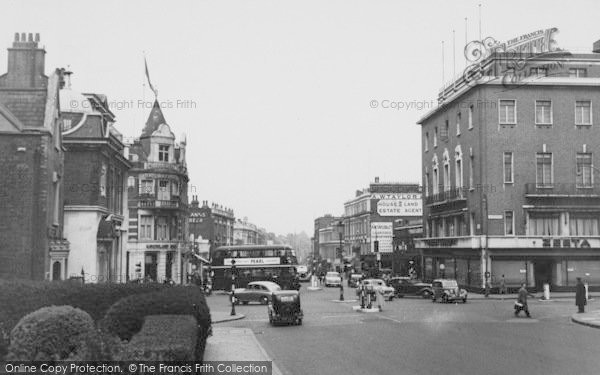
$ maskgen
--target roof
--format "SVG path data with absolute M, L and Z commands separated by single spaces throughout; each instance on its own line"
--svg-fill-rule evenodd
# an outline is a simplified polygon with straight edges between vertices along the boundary
M 217 250 L 250 250 L 254 249 L 259 250 L 268 250 L 289 249 L 293 249 L 288 245 L 233 245 L 231 246 L 221 246 L 216 249 Z
M 152 110 L 151 110 L 147 121 L 140 138 L 146 137 L 150 137 L 157 129 L 158 131 L 159 126 L 166 123 L 166 121 L 159 103 L 155 98 L 155 101 Z
M 90 101 L 85 96 L 78 92 L 74 91 L 70 89 L 61 89 L 59 92 L 60 112 L 90 114 L 94 112 Z

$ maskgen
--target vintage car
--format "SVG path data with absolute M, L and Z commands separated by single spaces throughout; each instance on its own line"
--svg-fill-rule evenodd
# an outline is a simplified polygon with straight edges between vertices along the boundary
M 421 296 L 424 298 L 430 298 L 432 294 L 432 284 L 423 282 L 419 280 L 415 279 L 411 279 L 411 277 L 393 277 L 388 281 L 388 285 L 394 288 L 396 296 L 401 298 L 406 295 L 413 296 Z
M 284 323 L 302 325 L 303 313 L 300 302 L 300 296 L 299 291 L 283 290 L 281 291 L 277 291 L 272 293 L 271 301 L 268 306 L 268 312 L 269 322 L 272 326 L 278 323 Z
M 365 289 L 368 292 L 373 293 L 378 292 L 382 292 L 384 298 L 390 301 L 394 299 L 395 293 L 394 288 L 386 285 L 382 279 L 365 279 L 360 282 L 360 286 L 357 290 L 357 294 L 359 294 L 361 289 Z
M 298 266 L 296 270 L 299 282 L 306 282 L 310 281 L 311 274 L 308 270 L 308 267 L 306 266 Z
M 459 288 L 457 281 L 454 279 L 435 279 L 432 283 L 432 288 L 433 292 L 432 297 L 432 302 L 440 301 L 443 302 L 449 302 L 458 300 L 462 300 L 463 304 L 467 302 L 467 290 Z
M 352 287 L 355 288 L 359 286 L 361 280 L 364 278 L 362 274 L 350 274 L 350 275 L 347 282 L 348 283 L 348 287 Z
M 258 302 L 265 305 L 269 303 L 271 299 L 272 293 L 281 290 L 281 287 L 277 284 L 273 282 L 267 281 L 254 281 L 256 282 L 251 282 L 244 288 L 236 288 L 234 294 L 235 304 L 243 303 L 241 304 L 247 304 L 250 302 Z
M 337 272 L 329 271 L 325 276 L 325 278 L 324 283 L 326 287 L 331 286 L 340 286 L 342 281 L 341 278 L 340 274 Z

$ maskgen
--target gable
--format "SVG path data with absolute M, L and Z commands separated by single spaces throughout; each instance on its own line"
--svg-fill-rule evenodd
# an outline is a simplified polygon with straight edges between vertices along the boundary
M 4 107 L 0 104 L 0 132 L 19 132 L 23 129 L 23 124 L 13 115 Z

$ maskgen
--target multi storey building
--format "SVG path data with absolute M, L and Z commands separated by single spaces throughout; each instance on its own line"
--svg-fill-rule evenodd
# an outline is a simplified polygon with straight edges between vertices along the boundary
M 83 276 L 86 282 L 125 281 L 125 271 L 123 261 L 127 243 L 125 218 L 127 202 L 126 180 L 127 172 L 131 165 L 124 156 L 124 147 L 121 134 L 114 128 L 115 116 L 110 110 L 105 96 L 97 94 L 82 94 L 72 90 L 70 86 L 70 72 L 64 72 L 66 84 L 60 91 L 60 98 L 63 144 L 65 148 L 65 166 L 64 235 L 70 241 L 71 250 L 66 265 L 68 276 Z
M 164 117 L 158 101 L 155 102 L 141 136 L 129 146 L 129 160 L 133 166 L 129 173 L 128 182 L 129 236 L 126 263 L 129 278 L 149 278 L 155 280 L 172 280 L 178 283 L 187 279 L 188 262 L 190 250 L 188 231 L 188 199 L 187 195 L 188 179 L 185 154 L 186 146 L 185 137 L 178 144 Z
M 60 134 L 59 103 L 59 86 L 62 72 L 57 70 L 49 77 L 45 75 L 45 50 L 38 47 L 39 35 L 16 33 L 12 47 L 8 51 L 7 73 L 0 75 L 0 278 L 51 279 L 63 279 L 67 276 L 66 263 L 69 253 L 69 245 L 63 236 L 63 192 L 64 188 L 63 163 L 64 151 Z
M 239 219 L 234 223 L 233 231 L 234 245 L 254 245 L 258 244 L 258 234 L 259 228 L 254 224 L 248 222 L 245 216 L 243 220 Z
M 533 39 L 517 38 L 529 44 L 516 46 L 517 53 L 493 51 L 464 76 L 442 89 L 439 96 L 440 106 L 418 121 L 422 128 L 422 173 L 425 190 L 424 225 L 425 238 L 415 243 L 424 252 L 426 276 L 456 277 L 461 284 L 482 287 L 487 279 L 494 285 L 503 274 L 509 286 L 516 286 L 522 282 L 540 288 L 547 282 L 555 289 L 574 287 L 577 276 L 593 284 L 600 284 L 600 201 L 599 174 L 592 162 L 600 152 L 600 128 L 596 122 L 600 117 L 600 43 L 596 43 L 593 53 L 573 54 L 565 51 L 548 52 L 550 30 Z
M 380 259 L 383 267 L 391 267 L 392 259 L 391 255 L 394 249 L 393 236 L 394 220 L 421 217 L 422 213 L 421 188 L 418 184 L 386 183 L 380 182 L 379 178 L 375 178 L 375 182 L 371 183 L 368 189 L 358 190 L 355 198 L 344 203 L 345 212 L 343 217 L 344 229 L 344 252 L 350 257 L 367 259 L 371 262 L 375 252 L 381 253 Z
M 190 207 L 189 230 L 191 235 L 193 235 L 194 241 L 199 240 L 205 240 L 209 241 L 211 249 L 221 246 L 234 244 L 234 228 L 235 218 L 233 209 L 227 208 L 217 204 L 213 203 L 209 205 L 208 201 L 203 201 L 200 207 L 196 196 L 194 196 Z
M 336 217 L 329 214 L 325 214 L 324 216 L 316 218 L 314 222 L 313 251 L 314 249 L 313 259 L 317 260 L 319 259 L 326 259 L 331 256 L 327 251 L 328 246 L 321 246 L 321 241 L 322 237 L 321 232 L 322 230 L 331 227 L 335 223 L 340 221 L 342 217 Z M 332 260 L 335 256 L 331 257 Z

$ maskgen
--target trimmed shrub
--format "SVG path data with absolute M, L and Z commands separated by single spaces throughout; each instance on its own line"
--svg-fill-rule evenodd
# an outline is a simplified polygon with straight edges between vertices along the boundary
M 165 290 L 144 294 L 134 295 L 121 299 L 108 310 L 105 317 L 100 323 L 100 328 L 125 340 L 129 340 L 142 329 L 145 317 L 149 315 L 191 315 L 195 317 L 198 328 L 196 350 L 196 359 L 201 361 L 204 350 L 205 343 L 210 331 L 211 325 L 210 312 L 203 294 L 198 287 L 191 286 L 174 286 Z
M 35 360 L 39 361 L 58 360 L 94 360 L 98 351 L 98 339 L 93 320 L 88 313 L 71 306 L 52 306 L 42 308 L 27 315 L 21 319 L 11 332 L 10 337 L 10 344 L 7 357 L 8 360 Z
M 132 283 L 126 284 L 82 284 L 78 282 L 67 281 L 59 282 L 38 282 L 22 280 L 0 280 L 0 357 L 1 359 L 2 334 L 7 335 L 17 323 L 21 317 L 42 307 L 57 305 L 68 305 L 79 308 L 89 313 L 94 321 L 102 319 L 110 306 L 120 299 L 129 295 L 152 292 L 169 288 L 169 285 L 154 283 L 136 284 Z
M 195 359 L 197 339 L 197 324 L 195 318 L 189 315 L 153 315 L 146 317 L 142 329 L 138 334 L 134 335 L 130 342 L 126 346 L 122 356 L 122 360 L 161 361 L 192 361 Z

